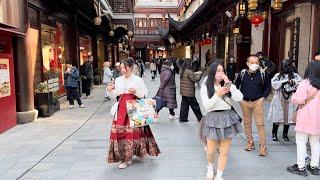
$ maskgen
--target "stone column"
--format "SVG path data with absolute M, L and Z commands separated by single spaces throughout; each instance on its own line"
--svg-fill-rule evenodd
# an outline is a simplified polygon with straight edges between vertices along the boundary
M 298 57 L 299 61 L 298 68 L 298 72 L 303 75 L 306 68 L 309 62 L 309 56 L 311 52 L 310 42 L 311 40 L 311 33 L 312 13 L 312 7 L 311 3 L 302 3 L 295 6 L 295 15 L 300 18 L 300 29 L 299 48 L 299 53 Z
M 20 24 L 20 30 L 26 34 L 26 36 L 20 36 L 14 37 L 13 41 L 13 45 L 15 64 L 15 83 L 17 107 L 17 119 L 18 123 L 25 123 L 30 122 L 36 119 L 38 115 L 38 111 L 34 108 L 34 91 L 33 84 L 32 65 L 30 57 L 30 51 L 28 51 L 28 35 L 27 31 L 29 27 L 28 25 L 27 2 L 26 0 L 22 1 L 19 1 L 18 8 L 20 19 L 19 18 Z

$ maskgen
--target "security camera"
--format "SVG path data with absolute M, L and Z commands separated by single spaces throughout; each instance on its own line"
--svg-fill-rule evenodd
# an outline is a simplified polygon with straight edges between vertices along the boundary
M 230 19 L 232 17 L 232 13 L 228 11 L 226 11 L 225 13 Z

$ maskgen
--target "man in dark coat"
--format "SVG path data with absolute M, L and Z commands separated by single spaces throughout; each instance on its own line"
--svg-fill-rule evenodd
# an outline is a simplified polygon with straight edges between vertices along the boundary
M 230 81 L 234 81 L 235 77 L 235 67 L 234 58 L 232 55 L 229 59 L 229 61 L 227 65 L 227 75 Z
M 93 59 L 93 56 L 89 56 L 87 60 L 85 60 L 85 61 L 81 68 L 82 82 L 83 89 L 83 93 L 87 94 L 86 95 L 86 98 L 91 98 L 91 86 L 93 78 L 93 67 L 92 63 Z
M 169 60 L 164 61 L 161 69 L 160 80 L 160 85 L 159 89 L 157 93 L 157 96 L 159 96 L 163 98 L 165 103 L 165 107 L 169 108 L 170 114 L 169 119 L 178 119 L 179 117 L 180 116 L 175 116 L 174 108 L 175 110 L 177 107 L 176 92 L 175 75 L 174 68 L 172 60 L 169 59 Z

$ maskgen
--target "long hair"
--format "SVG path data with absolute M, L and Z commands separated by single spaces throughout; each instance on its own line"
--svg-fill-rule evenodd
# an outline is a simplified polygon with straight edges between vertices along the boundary
M 311 85 L 319 90 L 320 88 L 320 61 L 313 61 L 309 63 L 305 71 L 304 79 L 308 79 Z
M 210 64 L 208 72 L 208 75 L 206 83 L 208 95 L 209 99 L 210 98 L 215 94 L 214 81 L 215 83 L 215 77 L 217 70 L 217 69 L 220 64 L 223 68 L 224 69 L 222 61 L 218 60 L 219 61 L 216 61 Z M 224 83 L 224 81 L 222 81 L 221 84 L 222 86 Z
M 281 64 L 281 68 L 280 71 L 278 78 L 280 81 L 281 77 L 285 77 L 286 74 L 288 74 L 288 78 L 289 80 L 294 79 L 294 74 L 295 72 L 293 64 L 293 60 L 289 59 L 284 59 Z
M 192 60 L 190 58 L 186 58 L 185 60 L 184 58 L 184 61 L 182 65 L 181 78 L 185 77 L 184 76 L 184 73 L 186 69 L 190 69 L 191 71 L 192 67 Z

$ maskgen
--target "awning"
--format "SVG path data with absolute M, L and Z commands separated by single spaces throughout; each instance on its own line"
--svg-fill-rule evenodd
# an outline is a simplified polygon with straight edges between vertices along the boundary
M 171 27 L 179 31 L 181 31 L 185 29 L 188 26 L 193 23 L 197 19 L 205 13 L 207 13 L 210 9 L 210 5 L 214 4 L 217 2 L 213 0 L 205 0 L 203 3 L 190 17 L 183 21 L 176 21 L 171 17 L 169 13 L 168 14 L 169 23 L 170 27 Z

